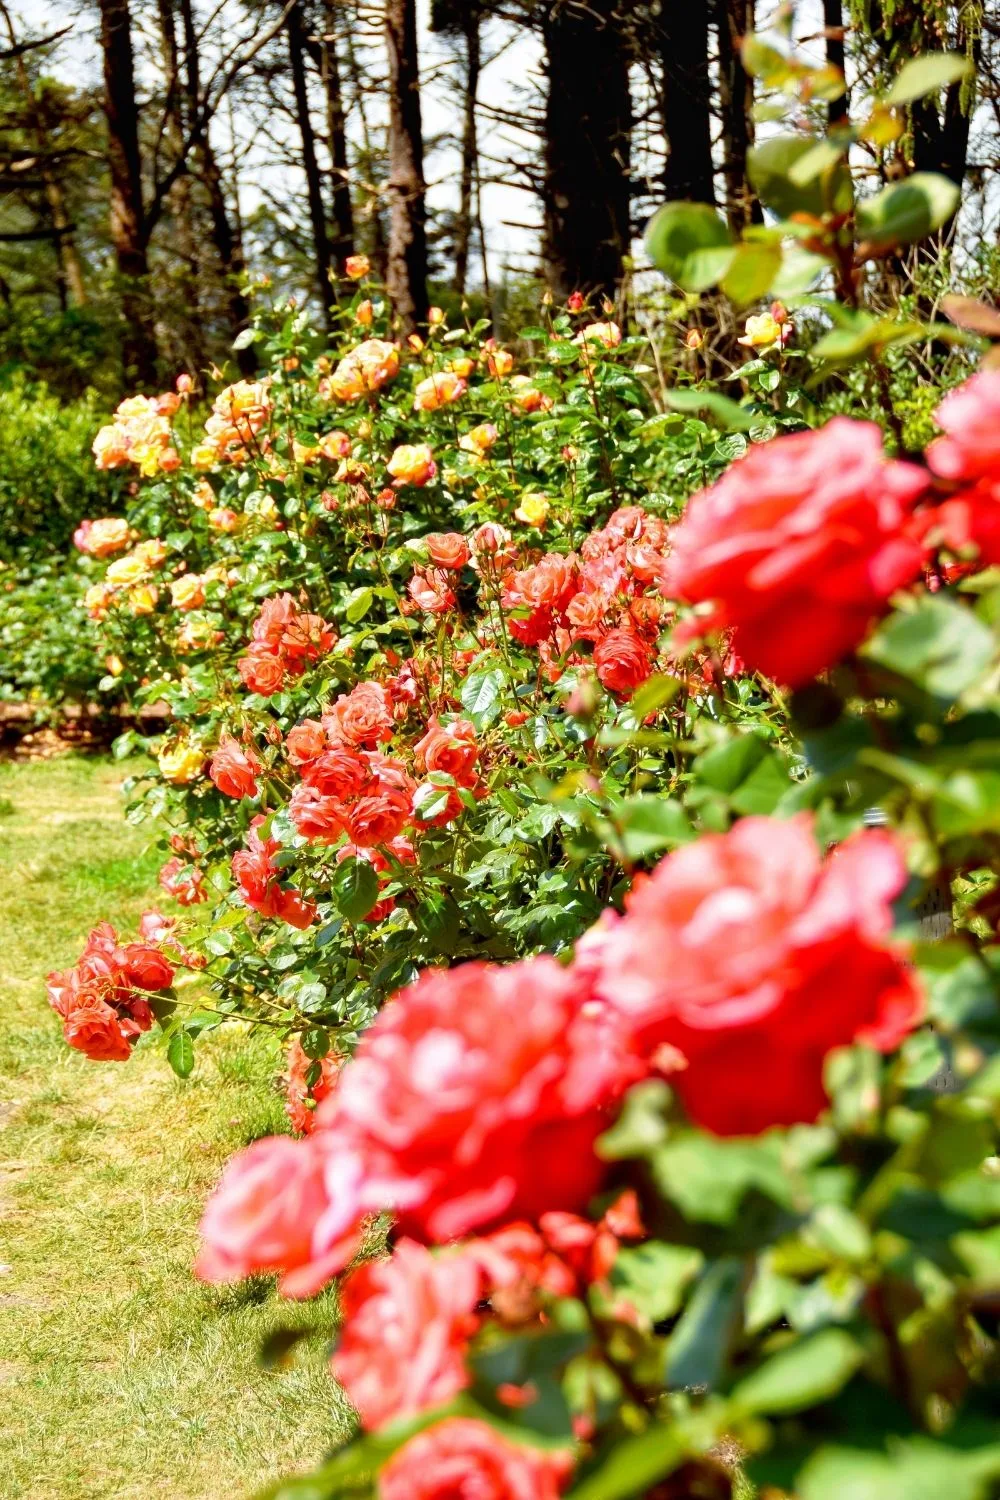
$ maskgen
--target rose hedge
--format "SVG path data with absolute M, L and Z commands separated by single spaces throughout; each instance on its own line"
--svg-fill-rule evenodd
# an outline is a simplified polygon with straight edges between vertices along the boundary
M 125 1058 L 156 1021 L 183 1076 L 199 1035 L 235 1016 L 289 1036 L 288 1109 L 300 1137 L 259 1140 L 230 1164 L 204 1215 L 198 1273 L 211 1282 L 276 1272 L 285 1295 L 307 1297 L 340 1276 L 344 1325 L 332 1368 L 359 1411 L 359 1436 L 284 1496 L 628 1497 L 730 1492 L 733 1450 L 758 1483 L 819 1500 L 850 1494 L 908 1496 L 930 1481 L 985 1500 L 1000 1478 L 1000 1450 L 989 1422 L 997 1375 L 999 946 L 995 945 L 1000 639 L 995 561 L 1000 373 L 983 369 L 943 402 L 926 456 L 888 457 L 875 425 L 848 418 L 802 432 L 782 316 L 750 327 L 749 394 L 738 409 L 691 391 L 737 427 L 720 435 L 698 417 L 658 414 L 641 344 L 579 308 L 539 325 L 529 362 L 433 318 L 426 340 L 397 345 L 372 288 L 359 286 L 343 350 L 321 351 L 298 313 L 279 314 L 259 340 L 270 374 L 223 389 L 202 422 L 189 391 L 127 402 L 95 445 L 99 463 L 138 470 L 145 482 L 125 525 L 97 519 L 79 533 L 81 550 L 106 563 L 88 598 L 120 676 L 173 715 L 152 774 L 135 779 L 130 817 L 162 819 L 169 858 L 160 879 L 183 915 L 148 914 L 136 943 L 98 927 L 76 969 L 49 979 L 69 1040 L 95 1057 Z M 918 903 L 945 882 L 956 900 L 951 938 L 921 942 Z M 862 826 L 878 807 L 890 829 Z

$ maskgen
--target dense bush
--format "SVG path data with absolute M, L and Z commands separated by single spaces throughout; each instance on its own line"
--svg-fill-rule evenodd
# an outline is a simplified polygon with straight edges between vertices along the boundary
M 108 513 L 119 508 L 125 487 L 120 476 L 95 471 L 90 453 L 95 428 L 106 406 L 93 394 L 67 404 L 44 388 L 20 378 L 0 387 L 0 561 L 23 560 L 23 554 L 40 555 L 67 547 L 77 523 L 87 515 Z
M 68 703 L 96 707 L 107 706 L 116 700 L 106 664 L 100 659 L 98 636 L 83 606 L 81 592 L 83 573 L 77 562 L 60 553 L 49 553 L 18 566 L 0 564 L 0 699 L 31 706 L 39 720 L 55 715 Z

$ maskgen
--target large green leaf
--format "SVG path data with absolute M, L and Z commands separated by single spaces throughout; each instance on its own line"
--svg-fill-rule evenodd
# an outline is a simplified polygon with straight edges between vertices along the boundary
M 725 428 L 749 431 L 759 419 L 759 415 L 749 411 L 730 399 L 715 392 L 692 388 L 674 387 L 667 391 L 664 398 L 668 406 L 677 411 L 692 413 L 708 412 Z
M 901 69 L 889 91 L 884 97 L 884 102 L 891 105 L 901 105 L 915 100 L 968 76 L 973 71 L 973 65 L 967 57 L 952 53 L 941 52 L 925 54 L 910 60 Z
M 666 1362 L 666 1380 L 671 1387 L 717 1387 L 725 1371 L 730 1345 L 740 1318 L 744 1272 L 743 1262 L 738 1257 L 724 1257 L 709 1266 L 696 1288 L 669 1341 Z
M 656 1422 L 643 1433 L 619 1442 L 605 1454 L 566 1496 L 566 1500 L 627 1500 L 644 1495 L 657 1481 L 668 1475 L 684 1461 L 688 1454 L 687 1442 L 679 1431 L 665 1422 Z
M 731 1393 L 731 1401 L 743 1411 L 764 1414 L 782 1414 L 804 1410 L 834 1397 L 859 1368 L 864 1358 L 864 1351 L 854 1338 L 843 1329 L 827 1328 L 799 1340 L 774 1355 L 735 1386 Z
M 470 673 L 463 682 L 460 693 L 461 701 L 475 728 L 480 731 L 492 724 L 499 716 L 501 709 L 501 692 L 503 677 L 499 668 Z
M 643 1315 L 654 1323 L 674 1316 L 682 1304 L 686 1290 L 701 1268 L 703 1261 L 702 1253 L 695 1248 L 651 1240 L 634 1247 L 619 1250 L 610 1277 L 612 1286 Z
M 782 250 L 780 244 L 748 241 L 739 246 L 721 284 L 723 292 L 737 305 L 742 306 L 753 302 L 764 296 L 770 289 L 782 266 Z
M 993 659 L 996 649 L 993 633 L 966 607 L 944 597 L 928 596 L 913 610 L 894 614 L 880 628 L 864 647 L 864 654 L 914 683 L 935 697 L 952 702 L 979 678 Z
M 939 1500 L 943 1494 L 950 1500 L 986 1500 L 1000 1471 L 1000 1444 L 977 1449 L 954 1449 L 921 1436 L 896 1443 L 890 1456 L 864 1449 L 828 1446 L 820 1448 L 806 1463 L 794 1488 L 800 1500 Z
M 648 226 L 645 239 L 647 253 L 654 264 L 684 290 L 695 292 L 705 290 L 724 277 L 735 253 L 726 224 L 710 205 L 686 202 L 669 202 L 659 209 Z
M 946 223 L 957 210 L 960 200 L 960 188 L 948 178 L 938 173 L 918 172 L 897 183 L 889 184 L 877 194 L 858 203 L 856 213 L 856 230 L 858 238 L 873 252 L 880 252 L 893 247 L 918 241 Z
M 359 921 L 365 917 L 376 903 L 378 896 L 378 878 L 372 866 L 367 860 L 356 858 L 344 859 L 336 868 L 331 879 L 331 893 L 338 910 L 347 921 Z
M 839 151 L 821 163 L 816 152 L 816 142 L 807 136 L 778 136 L 752 149 L 748 154 L 748 173 L 752 185 L 763 203 L 782 218 L 789 219 L 796 213 L 805 213 L 817 218 L 827 212 L 849 213 L 853 197 L 850 174 Z M 805 181 L 796 181 L 792 174 L 807 158 L 811 158 Z

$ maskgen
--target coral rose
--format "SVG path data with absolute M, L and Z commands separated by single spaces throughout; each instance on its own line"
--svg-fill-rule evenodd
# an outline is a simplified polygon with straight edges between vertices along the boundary
M 76 1006 L 64 1021 L 63 1032 L 66 1042 L 94 1061 L 127 1061 L 131 1055 L 131 1048 L 114 1009 L 96 996 Z
M 823 1064 L 831 1050 L 860 1040 L 887 1052 L 921 1019 L 920 995 L 902 950 L 890 944 L 891 900 L 904 885 L 907 871 L 891 837 L 876 830 L 857 834 L 823 862 L 815 843 L 811 815 L 801 814 L 789 819 L 746 817 L 725 835 L 704 836 L 663 860 L 651 876 L 636 878 L 622 921 L 604 923 L 580 954 L 594 985 L 648 1057 L 665 1046 L 685 1061 L 673 1081 L 693 1121 L 721 1135 L 754 1134 L 771 1126 L 813 1121 L 824 1107 Z
M 453 1416 L 418 1433 L 396 1451 L 378 1474 L 378 1500 L 556 1500 L 573 1464 L 568 1455 L 513 1443 L 486 1422 Z
M 318 1134 L 300 1141 L 281 1136 L 261 1139 L 236 1155 L 226 1166 L 220 1184 L 207 1204 L 201 1223 L 202 1247 L 195 1265 L 196 1274 L 210 1282 L 230 1282 L 256 1272 L 282 1271 L 281 1289 L 289 1296 L 307 1296 L 320 1287 L 331 1273 L 324 1274 L 327 1262 L 339 1269 L 356 1247 L 356 1237 L 324 1247 L 318 1256 L 315 1248 L 322 1239 L 323 1218 L 328 1202 L 324 1178 L 328 1152 Z
M 820 430 L 780 437 L 753 448 L 712 487 L 694 496 L 673 534 L 673 552 L 665 564 L 663 592 L 692 603 L 711 602 L 715 611 L 700 624 L 705 629 L 735 628 L 734 647 L 749 666 L 793 687 L 803 684 L 858 646 L 895 591 L 919 575 L 923 549 L 905 530 L 908 516 L 926 484 L 926 474 L 916 466 L 886 459 L 878 426 L 837 416 Z
M 417 768 L 427 772 L 441 772 L 451 776 L 459 783 L 467 782 L 473 776 L 479 753 L 475 729 L 470 720 L 458 719 L 447 725 L 443 725 L 436 716 L 430 719 L 427 732 L 413 748 Z
M 447 572 L 441 569 L 429 568 L 416 568 L 407 588 L 408 596 L 418 608 L 429 614 L 443 614 L 454 608 L 457 601 L 449 582 Z
M 285 752 L 290 763 L 298 767 L 304 766 L 319 757 L 327 747 L 326 729 L 319 721 L 307 719 L 290 729 L 285 739 Z
M 362 279 L 368 275 L 370 270 L 370 261 L 368 257 L 362 254 L 354 254 L 346 257 L 344 265 L 344 272 L 349 279 L 357 281 Z
M 251 647 L 250 651 L 238 661 L 238 670 L 245 685 L 248 690 L 261 696 L 271 696 L 280 691 L 284 684 L 286 673 L 281 658 L 271 653 L 268 648 Z
M 291 1041 L 286 1058 L 286 1111 L 293 1129 L 301 1135 L 311 1134 L 315 1127 L 315 1106 L 332 1093 L 345 1060 L 343 1056 L 330 1054 L 316 1062 L 305 1054 L 299 1038 L 295 1037 Z M 314 1068 L 319 1074 L 312 1083 L 308 1082 L 309 1074 Z
M 357 684 L 349 693 L 340 695 L 323 717 L 323 722 L 331 741 L 359 748 L 371 748 L 392 738 L 395 731 L 391 695 L 380 683 L 365 681 Z
M 1000 482 L 1000 369 L 986 369 L 981 371 L 947 394 L 934 413 L 935 420 L 945 435 L 933 440 L 926 450 L 926 461 L 934 473 L 948 480 L 966 482 L 987 478 Z
M 259 789 L 256 778 L 263 770 L 262 764 L 252 749 L 244 750 L 232 736 L 224 734 L 209 766 L 209 776 L 220 792 L 234 798 L 252 798 L 257 796 Z
M 395 1245 L 391 1259 L 365 1263 L 345 1280 L 339 1295 L 344 1328 L 331 1367 L 359 1413 L 363 1427 L 368 1431 L 445 1403 L 471 1382 L 463 1357 L 480 1320 L 473 1313 L 480 1296 L 480 1273 L 472 1261 L 456 1255 L 437 1258 L 422 1246 L 404 1238 Z
M 465 566 L 471 555 L 470 547 L 466 538 L 460 533 L 450 532 L 448 533 L 432 533 L 424 537 L 423 541 L 431 561 L 436 567 L 448 570 L 458 570 Z
M 200 869 L 185 864 L 175 855 L 163 865 L 158 876 L 158 884 L 182 906 L 198 904 L 208 899 L 208 893 L 204 886 L 204 876 Z
M 330 376 L 320 383 L 320 394 L 329 394 L 342 401 L 354 401 L 379 390 L 396 376 L 399 369 L 399 351 L 394 345 L 382 340 L 372 339 L 362 343 L 344 357 Z
M 594 661 L 597 677 L 604 687 L 619 696 L 627 697 L 650 675 L 652 668 L 652 653 L 650 648 L 634 630 L 625 627 L 609 631 L 597 641 L 594 651 Z

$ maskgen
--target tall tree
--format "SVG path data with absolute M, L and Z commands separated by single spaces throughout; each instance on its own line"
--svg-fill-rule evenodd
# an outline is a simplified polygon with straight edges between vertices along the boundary
M 726 213 L 731 230 L 736 234 L 748 223 L 762 221 L 762 210 L 749 182 L 747 171 L 748 152 L 754 141 L 753 103 L 754 99 L 753 80 L 742 65 L 741 40 L 754 29 L 754 0 L 715 0 L 715 22 L 717 33 L 719 68 L 719 95 L 722 118 L 723 170 L 726 192 Z
M 425 185 L 423 171 L 423 140 L 419 88 L 419 66 L 415 0 L 386 0 L 385 31 L 389 68 L 389 167 L 388 190 L 390 216 L 386 274 L 388 294 L 404 327 L 408 332 L 426 320 L 428 300 Z
M 716 202 L 712 148 L 712 87 L 709 62 L 709 11 L 704 3 L 671 3 L 667 0 L 654 20 L 654 34 L 661 67 L 661 112 L 668 149 L 663 182 L 667 200 L 686 199 L 712 204 Z
M 337 51 L 337 13 L 335 0 L 324 0 L 324 27 L 321 48 L 320 67 L 326 105 L 326 123 L 332 179 L 332 213 L 334 228 L 333 253 L 339 268 L 355 248 L 355 229 L 349 165 L 345 114 L 340 67 Z
M 110 226 L 121 296 L 123 365 L 126 379 L 149 385 L 155 383 L 158 354 L 155 321 L 151 292 L 143 205 L 139 132 L 139 116 L 136 94 L 129 0 L 99 0 L 104 84 L 104 104 L 108 133 L 108 161 L 111 181 L 110 204 Z
M 209 124 L 202 124 L 202 108 L 199 41 L 194 19 L 192 0 L 179 0 L 184 44 L 184 85 L 186 96 L 185 116 L 192 132 L 192 146 L 200 167 L 200 174 L 207 196 L 212 239 L 223 280 L 229 329 L 233 339 L 250 323 L 250 307 L 242 285 L 246 268 L 241 238 L 230 214 L 221 170 L 211 142 Z M 244 375 L 253 374 L 257 365 L 256 355 L 252 345 L 236 352 L 239 368 Z
M 459 201 L 454 230 L 454 288 L 460 294 L 465 292 L 471 243 L 476 217 L 474 194 L 477 184 L 478 148 L 477 109 L 482 60 L 482 0 L 435 0 L 431 13 L 432 29 L 461 37 L 464 44 L 465 64 L 462 92 L 462 127 L 460 141 Z
M 301 0 L 297 0 L 287 11 L 286 26 L 290 67 L 297 122 L 301 140 L 302 162 L 306 183 L 307 201 L 315 255 L 316 279 L 323 315 L 328 328 L 332 326 L 331 319 L 333 254 L 329 236 L 322 184 L 316 149 L 316 138 L 311 116 L 308 84 L 306 74 L 306 33 Z
M 175 284 L 179 304 L 170 331 L 178 335 L 179 357 L 195 370 L 205 367 L 208 361 L 200 284 L 201 258 L 190 175 L 186 172 L 177 177 L 170 194 L 170 205 L 175 231 L 172 238 L 179 262 L 179 271 Z M 165 133 L 172 154 L 175 158 L 183 152 L 185 135 L 185 91 L 182 85 L 174 0 L 157 0 L 164 84 L 164 113 Z
M 632 107 L 629 83 L 630 33 L 626 23 L 630 0 L 545 0 L 540 24 L 546 52 L 547 82 L 544 135 L 543 246 L 547 282 L 560 300 L 577 290 L 614 297 L 623 274 L 623 260 L 631 242 L 631 151 Z
M 826 62 L 844 74 L 846 58 L 844 17 L 842 0 L 823 0 L 823 10 Z M 846 90 L 828 103 L 828 121 L 832 126 L 847 119 L 849 108 L 849 98 Z

